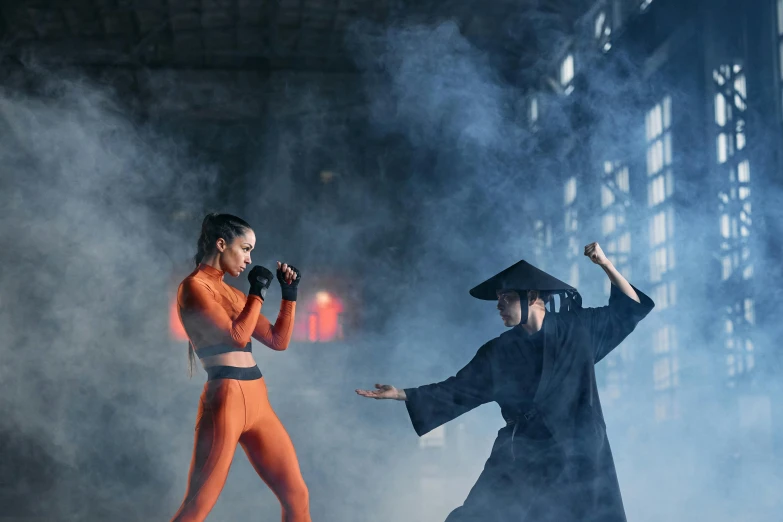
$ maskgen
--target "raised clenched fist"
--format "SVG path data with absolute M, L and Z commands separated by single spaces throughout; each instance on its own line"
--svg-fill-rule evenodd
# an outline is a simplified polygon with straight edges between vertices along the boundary
M 609 264 L 609 261 L 602 249 L 600 245 L 596 242 L 595 242 L 585 246 L 584 255 L 590 258 L 592 262 L 600 266 L 605 266 Z

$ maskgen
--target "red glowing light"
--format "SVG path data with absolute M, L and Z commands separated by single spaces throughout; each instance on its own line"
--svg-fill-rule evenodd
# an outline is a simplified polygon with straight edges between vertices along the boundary
M 327 292 L 321 291 L 316 294 L 315 300 L 317 306 L 322 308 L 330 305 L 332 300 L 331 295 Z
M 171 337 L 177 341 L 188 341 L 188 337 L 183 326 L 179 316 L 176 297 L 171 300 L 169 312 L 169 328 Z
M 296 335 L 297 340 L 313 342 L 328 342 L 343 339 L 343 332 L 340 317 L 344 308 L 341 300 L 330 292 L 321 291 L 305 302 L 303 317 L 299 320 Z

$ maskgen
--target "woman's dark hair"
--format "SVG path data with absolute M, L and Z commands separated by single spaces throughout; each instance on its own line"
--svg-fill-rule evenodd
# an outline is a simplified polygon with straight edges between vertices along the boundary
M 227 243 L 231 243 L 235 238 L 247 232 L 251 227 L 248 223 L 236 216 L 228 214 L 223 214 L 211 213 L 206 215 L 202 223 L 201 232 L 197 245 L 197 252 L 194 258 L 196 265 L 200 264 L 204 257 L 214 251 L 216 242 L 219 238 L 223 238 Z
M 221 238 L 230 244 L 236 237 L 244 234 L 252 228 L 247 222 L 236 216 L 228 214 L 211 213 L 206 215 L 202 223 L 201 231 L 197 245 L 197 252 L 193 259 L 197 266 L 201 263 L 205 256 L 214 252 L 217 240 Z M 192 342 L 189 342 L 188 352 L 189 360 L 189 375 L 192 377 L 196 362 L 195 350 Z

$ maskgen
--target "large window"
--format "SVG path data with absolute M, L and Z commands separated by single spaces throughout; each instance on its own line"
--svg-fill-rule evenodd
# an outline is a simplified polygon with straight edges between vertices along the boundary
M 661 283 L 665 275 L 675 267 L 675 254 L 672 239 L 674 231 L 674 216 L 669 201 L 674 191 L 674 182 L 672 170 L 671 100 L 668 96 L 648 112 L 646 119 L 648 191 L 648 204 L 651 209 L 650 232 L 650 279 L 652 283 Z
M 446 425 L 441 425 L 419 438 L 419 447 L 422 448 L 441 447 L 445 446 Z
M 560 66 L 559 77 L 562 88 L 563 87 L 565 94 L 570 94 L 573 90 L 573 81 L 575 73 L 574 58 L 573 54 L 568 53 L 563 59 Z
M 783 111 L 783 0 L 777 0 L 777 23 L 778 45 L 779 70 L 780 80 L 780 85 L 781 107 Z M 783 117 L 783 112 L 780 116 Z
M 718 195 L 720 216 L 718 225 L 721 239 L 722 279 L 725 299 L 723 306 L 725 327 L 724 331 L 725 361 L 729 385 L 734 386 L 739 379 L 755 367 L 754 345 L 751 334 L 755 319 L 753 294 L 751 290 L 754 268 L 750 239 L 752 235 L 751 164 L 747 155 L 747 136 L 745 131 L 747 103 L 747 87 L 743 68 L 740 64 L 722 65 L 713 72 L 715 90 L 714 103 L 715 114 L 717 179 L 721 180 L 721 188 Z M 778 7 L 783 6 L 783 0 L 779 0 Z M 783 12 L 779 9 L 779 16 L 783 16 Z
M 538 99 L 534 94 L 529 98 L 528 105 L 528 120 L 531 126 L 535 126 L 537 124 L 539 117 L 539 110 Z
M 630 204 L 630 192 L 629 169 L 622 161 L 605 161 L 599 175 L 601 183 L 601 231 L 600 242 L 606 255 L 618 270 L 628 279 L 632 278 L 630 265 L 631 239 L 627 217 L 627 209 Z M 618 398 L 623 394 L 629 381 L 628 364 L 633 355 L 633 349 L 622 343 L 617 351 L 617 355 L 606 359 L 603 363 L 602 396 L 610 400 Z M 611 283 L 606 277 L 604 289 L 606 296 L 610 295 Z
M 534 222 L 534 255 L 535 263 L 540 266 L 548 264 L 550 260 L 549 260 L 548 256 L 551 251 L 552 245 L 552 228 L 550 224 L 545 222 L 544 220 L 539 219 Z
M 645 121 L 647 145 L 646 167 L 648 183 L 649 231 L 649 260 L 651 291 L 658 313 L 663 312 L 658 328 L 653 334 L 653 379 L 655 394 L 655 416 L 658 421 L 677 418 L 679 414 L 676 390 L 680 387 L 677 331 L 668 319 L 674 317 L 664 312 L 676 305 L 677 280 L 672 276 L 676 265 L 674 244 L 675 224 L 675 214 L 671 201 L 675 188 L 672 167 L 673 154 L 672 147 L 672 97 L 666 96 L 648 112 Z
M 576 202 L 577 194 L 577 178 L 573 176 L 567 179 L 564 186 L 564 210 L 565 222 L 564 227 L 568 245 L 566 255 L 566 257 L 570 265 L 568 282 L 571 286 L 578 287 L 579 283 L 579 240 L 578 236 L 579 226 L 578 214 Z
M 631 236 L 628 226 L 626 210 L 630 203 L 629 196 L 630 188 L 628 167 L 620 162 L 614 162 L 606 161 L 603 166 L 601 189 L 601 204 L 602 214 L 601 221 L 602 243 L 605 253 L 621 273 L 628 279 L 632 278 L 630 271 Z M 609 295 L 611 283 L 607 280 L 605 286 L 605 293 Z
M 607 15 L 607 10 L 603 9 L 596 15 L 594 23 L 594 36 L 600 49 L 605 52 L 611 50 L 611 38 L 612 30 L 610 18 Z
M 678 339 L 675 326 L 671 324 L 661 324 L 653 334 L 653 386 L 655 393 L 655 417 L 658 422 L 679 417 L 679 407 L 676 392 L 680 385 L 679 372 Z

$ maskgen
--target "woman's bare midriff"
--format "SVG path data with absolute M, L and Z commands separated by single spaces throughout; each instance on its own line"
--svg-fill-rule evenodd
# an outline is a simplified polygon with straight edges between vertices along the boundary
M 256 362 L 253 357 L 252 353 L 246 352 L 230 352 L 228 353 L 220 354 L 200 359 L 204 368 L 215 366 L 251 367 L 255 366 Z

